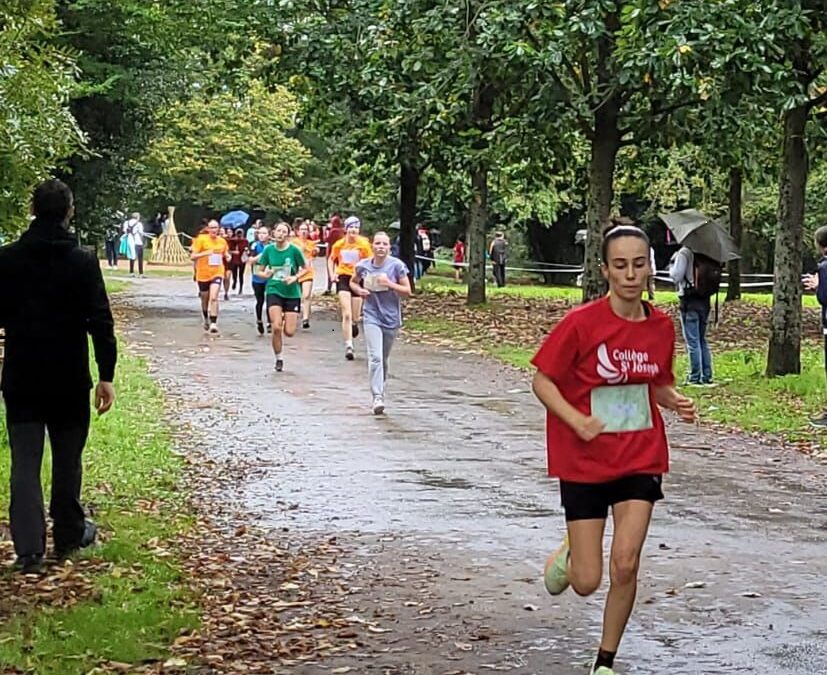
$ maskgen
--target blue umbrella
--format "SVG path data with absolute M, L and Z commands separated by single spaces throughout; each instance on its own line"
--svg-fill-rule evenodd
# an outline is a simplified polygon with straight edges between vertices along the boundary
M 248 214 L 242 210 L 237 210 L 226 213 L 220 220 L 220 225 L 226 227 L 236 227 L 245 225 L 249 218 L 249 214 Z

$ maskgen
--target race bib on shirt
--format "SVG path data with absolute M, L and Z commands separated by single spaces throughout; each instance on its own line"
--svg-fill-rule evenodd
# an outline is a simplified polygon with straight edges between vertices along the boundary
M 647 384 L 632 384 L 628 385 L 604 386 L 591 389 L 591 415 L 601 420 L 605 426 L 603 431 L 609 433 L 641 431 L 651 429 L 653 424 L 649 394 L 649 388 Z
M 350 265 L 354 265 L 359 262 L 360 258 L 359 251 L 353 249 L 341 250 L 341 261 L 346 264 Z
M 274 278 L 278 280 L 284 280 L 289 277 L 292 273 L 292 266 L 289 262 L 279 267 L 275 268 Z
M 211 253 L 208 258 L 208 262 L 209 266 L 220 266 L 223 262 L 223 255 L 219 253 Z
M 378 274 L 367 274 L 364 279 L 364 285 L 365 289 L 371 292 L 379 292 L 388 291 L 389 287 L 379 279 L 380 275 Z

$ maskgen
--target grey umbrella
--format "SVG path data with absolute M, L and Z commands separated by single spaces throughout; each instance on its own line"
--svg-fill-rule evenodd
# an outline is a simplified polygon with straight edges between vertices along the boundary
M 718 222 L 695 209 L 688 209 L 669 214 L 660 214 L 660 217 L 674 235 L 677 241 L 694 252 L 705 255 L 718 262 L 723 263 L 740 258 L 736 245 L 730 235 Z

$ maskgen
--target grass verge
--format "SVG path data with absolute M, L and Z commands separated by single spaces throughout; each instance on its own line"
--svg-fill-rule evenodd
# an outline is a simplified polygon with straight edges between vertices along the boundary
M 697 401 L 702 418 L 750 432 L 777 434 L 791 442 L 815 443 L 827 449 L 827 436 L 809 426 L 807 419 L 827 407 L 827 387 L 825 383 L 824 356 L 822 349 L 814 346 L 802 347 L 802 374 L 771 378 L 765 376 L 765 352 L 753 349 L 736 349 L 714 354 L 714 372 L 718 386 L 713 388 L 681 387 L 683 391 Z M 414 331 L 434 335 L 440 338 L 457 341 L 461 347 L 464 327 L 448 319 L 412 319 L 406 321 L 406 327 Z M 527 370 L 536 349 L 500 343 L 481 347 L 486 354 L 508 365 Z M 676 377 L 678 382 L 684 382 L 689 369 L 688 357 L 684 353 L 676 359 Z
M 119 664 L 122 670 L 165 658 L 176 635 L 197 625 L 197 614 L 177 563 L 165 545 L 191 525 L 178 487 L 183 461 L 172 453 L 163 421 L 164 403 L 161 391 L 151 379 L 142 360 L 124 354 L 120 360 L 116 382 L 118 400 L 114 409 L 106 416 L 94 419 L 84 458 L 84 498 L 103 534 L 100 545 L 78 556 L 72 566 L 51 565 L 44 580 L 21 584 L 14 593 L 10 589 L 21 579 L 8 568 L 2 571 L 4 591 L 0 591 L 0 607 L 4 620 L 0 626 L 0 670 L 14 669 L 46 675 L 88 672 L 104 663 Z M 0 455 L 0 508 L 7 513 L 8 497 L 9 453 Z M 42 476 L 48 491 L 51 468 L 47 458 Z M 63 587 L 67 588 L 56 603 L 48 590 Z M 8 447 L 4 426 L 0 431 L 0 441 Z
M 537 283 L 529 285 L 511 285 L 501 288 L 497 288 L 492 284 L 488 284 L 486 290 L 487 295 L 494 297 L 501 296 L 510 296 L 528 299 L 539 299 L 562 300 L 575 303 L 579 303 L 582 299 L 582 293 L 580 288 L 568 286 L 547 286 Z M 466 294 L 466 286 L 464 282 L 458 283 L 452 279 L 439 276 L 431 275 L 424 277 L 417 282 L 417 288 L 434 293 L 453 293 Z M 746 302 L 772 306 L 772 293 L 744 293 L 742 297 Z M 678 300 L 676 292 L 669 290 L 658 290 L 656 294 L 656 303 L 661 304 L 677 304 Z M 814 294 L 804 294 L 802 302 L 804 307 L 815 308 L 820 307 Z M 722 291 L 719 297 L 719 302 L 723 304 L 726 294 Z

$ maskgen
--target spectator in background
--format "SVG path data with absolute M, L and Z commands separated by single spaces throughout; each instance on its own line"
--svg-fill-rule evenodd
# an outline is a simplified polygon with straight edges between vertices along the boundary
M 138 273 L 142 278 L 144 275 L 143 267 L 144 263 L 143 255 L 145 234 L 144 228 L 139 212 L 133 212 L 129 220 L 124 223 L 122 227 L 122 233 L 126 236 L 130 250 L 134 252 L 134 256 L 130 256 L 129 263 L 129 271 L 130 275 L 135 276 L 135 262 L 138 261 Z
M 119 242 L 121 233 L 116 220 L 106 228 L 104 235 L 104 239 L 107 261 L 107 265 L 109 269 L 117 269 Z
M 657 271 L 656 266 L 656 262 L 654 248 L 650 246 L 650 266 L 651 272 L 648 278 L 648 282 L 647 286 L 648 290 L 648 299 L 653 302 L 655 298 L 656 280 L 656 275 Z
M 498 287 L 504 287 L 506 284 L 506 266 L 508 254 L 508 245 L 503 232 L 498 231 L 490 245 L 489 250 L 489 256 L 492 262 L 494 278 Z
M 252 245 L 257 239 L 257 234 L 259 229 L 263 224 L 261 219 L 257 219 L 250 224 L 246 231 L 246 239 L 249 245 L 253 246 Z
M 99 415 L 108 412 L 115 400 L 113 383 L 117 354 L 114 324 L 98 260 L 83 249 L 67 228 L 74 211 L 72 191 L 60 180 L 48 180 L 35 189 L 32 204 L 33 221 L 17 242 L 0 250 L 0 283 L 11 289 L 22 279 L 26 280 L 25 292 L 0 294 L 0 324 L 5 330 L 5 358 L 1 386 L 5 404 L 11 460 L 10 526 L 17 558 L 16 567 L 24 573 L 41 572 L 46 546 L 46 526 L 40 477 L 45 437 L 47 431 L 52 455 L 52 490 L 49 511 L 53 521 L 54 552 L 59 558 L 95 543 L 96 527 L 86 519 L 81 501 L 82 455 L 90 426 L 90 378 L 88 340 L 91 335 L 99 378 L 93 401 Z
M 453 249 L 453 258 L 455 274 L 455 280 L 458 284 L 462 281 L 463 271 L 465 260 L 465 235 L 461 233 L 458 237 Z

